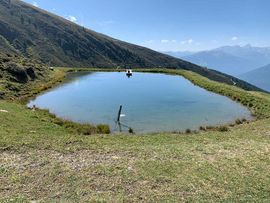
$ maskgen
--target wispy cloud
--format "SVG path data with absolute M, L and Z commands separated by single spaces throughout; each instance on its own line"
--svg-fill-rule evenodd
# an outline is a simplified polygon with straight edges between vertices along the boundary
M 33 1 L 32 5 L 36 7 L 39 7 L 38 3 L 35 1 Z
M 166 39 L 164 39 L 160 41 L 162 42 L 160 43 L 168 43 L 170 41 Z
M 193 39 L 189 39 L 187 40 L 181 41 L 181 44 L 191 44 L 195 41 Z
M 239 37 L 235 36 L 230 39 L 233 41 L 237 41 L 239 39 L 237 38 Z
M 70 16 L 66 17 L 66 19 L 74 23 L 78 22 L 77 21 L 77 18 L 75 16 L 69 15 Z
M 160 41 L 162 42 L 160 43 L 176 43 L 178 41 L 176 40 L 170 40 L 164 39 Z

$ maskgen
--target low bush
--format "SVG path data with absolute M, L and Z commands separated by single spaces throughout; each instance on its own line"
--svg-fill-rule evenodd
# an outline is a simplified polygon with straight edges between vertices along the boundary
M 111 133 L 110 128 L 108 125 L 104 124 L 101 124 L 97 125 L 96 129 L 97 127 L 97 133 L 102 134 L 110 134 Z
M 192 131 L 190 129 L 186 129 L 185 133 L 188 134 L 190 134 Z
M 237 125 L 242 124 L 242 121 L 240 119 L 236 119 L 235 122 Z
M 205 131 L 206 129 L 206 127 L 200 126 L 199 130 L 200 128 L 200 130 Z
M 229 131 L 229 128 L 226 126 L 220 126 L 216 129 L 218 129 L 218 131 L 223 132 Z

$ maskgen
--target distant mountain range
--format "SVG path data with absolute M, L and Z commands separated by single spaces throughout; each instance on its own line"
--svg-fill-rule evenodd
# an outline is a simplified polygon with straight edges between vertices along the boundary
M 251 71 L 241 75 L 238 77 L 246 81 L 257 86 L 270 92 L 270 64 L 269 64 L 265 66 Z
M 103 68 L 120 67 L 147 68 L 163 68 L 182 69 L 195 72 L 210 79 L 232 85 L 236 81 L 236 85 L 248 90 L 260 90 L 258 88 L 238 79 L 220 72 L 199 66 L 186 61 L 139 46 L 118 40 L 110 37 L 85 28 L 69 21 L 63 18 L 18 0 L 0 0 L 0 42 L 1 54 L 6 53 L 33 59 L 52 66 L 79 67 L 90 67 Z M 0 70 L 0 75 L 6 75 L 5 77 L 9 78 L 9 67 L 6 63 L 4 58 Z M 25 72 L 25 68 L 20 68 L 16 67 L 16 73 Z M 9 60 L 12 60 L 12 55 Z
M 237 76 L 255 69 L 266 65 L 270 63 L 270 47 L 261 48 L 263 47 L 254 47 L 250 45 L 244 46 L 226 46 L 211 50 L 207 51 L 203 51 L 195 53 L 188 55 L 187 56 L 185 51 L 181 56 L 181 52 L 173 52 L 173 54 L 170 52 L 165 52 L 172 56 L 180 58 L 202 66 L 217 70 L 231 75 Z
M 173 51 L 169 51 L 167 52 L 163 52 L 163 53 L 177 58 L 181 58 L 187 56 L 189 56 L 196 53 L 197 52 L 184 51 L 182 52 L 178 51 L 180 52 L 176 51 L 175 52 Z

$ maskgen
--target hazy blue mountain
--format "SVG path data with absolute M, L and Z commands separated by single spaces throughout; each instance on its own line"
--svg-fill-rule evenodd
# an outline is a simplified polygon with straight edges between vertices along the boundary
M 266 65 L 270 63 L 270 47 L 254 47 L 248 44 L 249 45 L 243 46 L 227 46 L 221 47 L 215 50 L 220 50 L 226 53 L 239 57 L 252 61 L 259 64 L 260 65 L 255 68 Z
M 183 51 L 168 51 L 166 52 L 162 52 L 165 54 L 178 58 L 180 58 L 191 55 L 196 53 L 197 52 Z
M 190 55 L 176 55 L 175 53 L 167 52 L 167 54 L 189 61 L 196 64 L 217 70 L 232 75 L 237 76 L 255 69 L 266 65 L 270 63 L 270 47 L 254 47 L 250 45 L 245 46 L 226 46 L 211 50 L 198 52 Z
M 265 66 L 251 71 L 246 73 L 239 76 L 241 79 L 245 80 L 250 83 L 255 85 L 270 92 L 270 64 Z
M 210 50 L 212 51 L 207 51 L 199 52 L 189 56 L 181 57 L 184 59 L 193 63 L 206 67 L 210 68 L 229 74 L 236 76 L 243 73 L 251 70 L 256 67 L 258 67 L 257 64 L 250 60 L 238 57 L 222 51 L 220 50 Z

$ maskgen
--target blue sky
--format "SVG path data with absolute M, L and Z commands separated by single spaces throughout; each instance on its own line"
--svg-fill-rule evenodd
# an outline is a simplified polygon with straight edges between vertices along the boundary
M 225 45 L 241 45 L 250 44 L 256 46 L 270 46 L 270 0 L 24 0 L 27 2 L 49 11 L 57 14 L 86 27 L 113 37 L 119 39 L 151 48 L 160 51 L 183 51 L 185 50 L 194 51 L 210 49 Z

